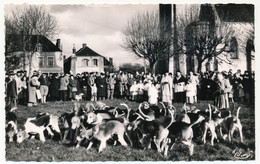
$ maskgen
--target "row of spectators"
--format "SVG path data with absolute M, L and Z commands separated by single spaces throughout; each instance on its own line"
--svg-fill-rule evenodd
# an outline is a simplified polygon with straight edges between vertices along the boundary
M 171 73 L 160 74 L 156 75 L 151 73 L 137 72 L 133 74 L 119 71 L 118 73 L 87 73 L 77 74 L 75 77 L 70 74 L 52 74 L 48 75 L 40 72 L 34 71 L 32 77 L 28 78 L 23 71 L 19 71 L 16 73 L 10 71 L 6 81 L 7 105 L 11 108 L 16 106 L 16 102 L 30 106 L 36 106 L 39 102 L 44 103 L 50 101 L 66 101 L 75 100 L 75 96 L 81 93 L 83 100 L 91 100 L 93 101 L 105 99 L 121 98 L 136 101 L 148 101 L 152 104 L 156 104 L 159 100 L 169 104 L 176 102 L 196 103 L 197 99 L 202 100 L 214 100 L 219 107 L 224 108 L 228 107 L 227 103 L 223 104 L 222 102 L 238 101 L 242 103 L 254 103 L 254 74 L 250 75 L 246 70 L 242 76 L 240 69 L 234 75 L 231 69 L 229 72 L 209 72 L 198 74 L 194 74 L 190 71 L 188 75 L 183 76 L 179 70 L 174 77 Z

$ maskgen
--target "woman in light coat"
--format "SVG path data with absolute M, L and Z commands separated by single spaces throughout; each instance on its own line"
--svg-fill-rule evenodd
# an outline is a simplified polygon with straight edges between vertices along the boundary
M 220 109 L 227 109 L 231 106 L 229 104 L 228 93 L 230 92 L 232 88 L 230 84 L 228 79 L 225 79 L 222 73 L 218 73 L 217 76 L 217 81 L 216 81 L 218 89 L 217 90 L 215 93 L 215 98 L 214 105 L 216 106 Z
M 37 98 L 36 93 L 37 87 L 40 87 L 40 82 L 38 80 L 38 75 L 34 74 L 29 81 L 28 88 L 29 98 L 28 102 L 28 106 L 35 106 L 39 105 L 37 103 Z
M 172 92 L 172 88 L 173 82 L 172 78 L 167 74 L 169 73 L 165 73 L 165 76 L 162 77 L 161 82 L 162 99 L 162 102 L 167 103 L 169 105 L 173 104 L 172 103 L 172 97 L 173 99 Z

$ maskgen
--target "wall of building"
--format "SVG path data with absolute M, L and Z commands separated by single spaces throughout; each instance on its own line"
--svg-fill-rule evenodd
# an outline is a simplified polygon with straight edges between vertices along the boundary
M 90 57 L 92 56 L 79 56 L 77 57 L 76 66 L 76 73 L 89 72 L 104 72 L 104 58 L 102 57 L 96 56 Z M 85 66 L 83 62 L 84 58 L 85 59 L 89 60 L 88 65 L 89 66 Z M 98 66 L 93 65 L 93 60 L 96 59 L 98 60 Z
M 225 63 L 220 64 L 219 62 L 218 67 L 220 71 L 225 70 L 232 69 L 236 71 L 238 69 L 239 69 L 243 72 L 246 70 L 248 66 L 247 59 L 246 47 L 248 39 L 250 39 L 249 31 L 252 30 L 253 30 L 253 28 L 252 24 L 246 23 L 225 23 L 226 26 L 232 26 L 232 28 L 235 31 L 233 37 L 235 37 L 237 39 L 238 45 L 238 59 L 230 59 L 232 63 L 232 65 Z M 252 60 L 252 65 L 254 65 L 254 60 Z M 252 68 L 253 70 L 255 69 L 253 68 Z
M 248 69 L 247 55 L 246 51 L 246 47 L 248 39 L 250 39 L 249 31 L 253 28 L 252 24 L 246 23 L 233 23 L 235 22 L 229 23 L 225 22 L 223 26 L 231 26 L 234 31 L 233 35 L 229 38 L 235 37 L 237 41 L 238 45 L 238 58 L 236 59 L 232 59 L 230 55 L 231 54 L 224 53 L 220 54 L 217 58 L 214 58 L 210 61 L 207 60 L 203 62 L 201 72 L 204 72 L 208 70 L 213 71 L 217 70 L 220 71 L 227 71 L 232 68 L 233 72 L 234 72 L 239 69 L 243 72 Z M 197 71 L 197 67 L 198 63 L 195 56 L 189 58 L 185 55 L 180 53 L 179 58 L 179 66 L 180 66 L 179 70 L 185 75 L 189 70 L 193 70 Z M 252 64 L 251 63 L 252 71 L 255 71 L 255 60 L 251 60 Z M 219 58 L 224 59 L 226 55 L 228 57 L 226 61 L 231 61 L 230 65 L 226 62 L 220 60 Z M 174 62 L 172 57 L 169 64 L 170 68 L 172 67 Z M 252 55 L 254 55 L 254 53 L 252 50 Z
M 63 61 L 62 52 L 58 51 L 56 52 L 35 52 L 32 57 L 31 64 L 31 72 L 33 72 L 35 70 L 39 70 L 43 73 L 59 73 L 63 72 Z M 54 61 L 54 65 L 50 67 L 50 66 L 47 65 L 47 61 L 48 57 L 53 57 Z M 29 62 L 27 57 L 25 69 L 29 74 Z M 43 66 L 40 67 L 39 64 L 39 57 L 43 58 Z M 22 62 L 20 68 L 17 69 L 19 70 L 24 70 L 23 68 L 23 64 Z M 20 51 L 18 51 L 13 53 L 17 54 L 21 54 L 24 52 Z
M 41 70 L 41 72 L 46 73 L 59 73 L 63 72 L 63 61 L 62 52 L 56 51 L 58 52 L 41 52 L 39 57 L 42 57 L 43 59 L 43 66 L 38 68 L 40 69 L 38 70 Z M 53 66 L 48 65 L 48 57 L 53 57 L 54 61 Z M 39 58 L 38 61 L 36 62 L 39 62 Z

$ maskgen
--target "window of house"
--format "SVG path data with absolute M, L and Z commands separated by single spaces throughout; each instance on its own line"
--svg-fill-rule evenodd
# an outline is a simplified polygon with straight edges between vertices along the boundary
M 44 58 L 42 57 L 38 57 L 39 65 L 39 67 L 43 67 L 44 65 Z
M 88 64 L 89 60 L 87 59 L 83 59 L 82 62 L 82 66 L 88 66 Z
M 93 66 L 98 66 L 98 60 L 97 59 L 93 59 Z
M 230 47 L 231 53 L 230 54 L 232 59 L 238 59 L 238 43 L 236 38 L 234 36 L 230 41 Z
M 53 67 L 54 65 L 54 57 L 49 57 L 47 58 L 48 62 L 47 64 L 49 67 Z

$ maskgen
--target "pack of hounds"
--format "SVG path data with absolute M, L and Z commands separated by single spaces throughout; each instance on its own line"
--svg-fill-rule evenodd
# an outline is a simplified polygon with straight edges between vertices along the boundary
M 6 134 L 7 142 L 15 142 L 20 143 L 27 139 L 35 137 L 44 143 L 47 137 L 52 138 L 56 137 L 59 143 L 68 143 L 76 147 L 84 146 L 88 151 L 94 144 L 99 145 L 98 152 L 102 151 L 108 143 L 115 145 L 120 144 L 124 146 L 130 146 L 134 148 L 145 149 L 150 149 L 154 148 L 162 155 L 167 156 L 168 152 L 173 150 L 175 144 L 182 143 L 188 146 L 189 155 L 193 155 L 194 147 L 193 138 L 199 138 L 205 145 L 208 137 L 212 146 L 215 142 L 219 142 L 219 135 L 224 141 L 227 137 L 230 143 L 236 130 L 240 136 L 240 141 L 243 142 L 242 126 L 239 117 L 240 106 L 236 111 L 234 116 L 230 110 L 221 110 L 209 104 L 206 110 L 202 110 L 198 109 L 194 106 L 191 107 L 185 104 L 182 108 L 177 110 L 173 105 L 166 106 L 161 102 L 157 105 L 151 105 L 146 102 L 140 103 L 138 109 L 132 109 L 125 103 L 120 104 L 116 107 L 108 106 L 102 102 L 98 102 L 94 103 L 90 102 L 84 103 L 75 101 L 71 112 L 63 113 L 59 116 L 48 113 L 39 113 L 34 117 L 28 118 L 24 124 L 23 129 L 17 130 L 17 119 L 14 111 L 10 111 L 6 113 Z

